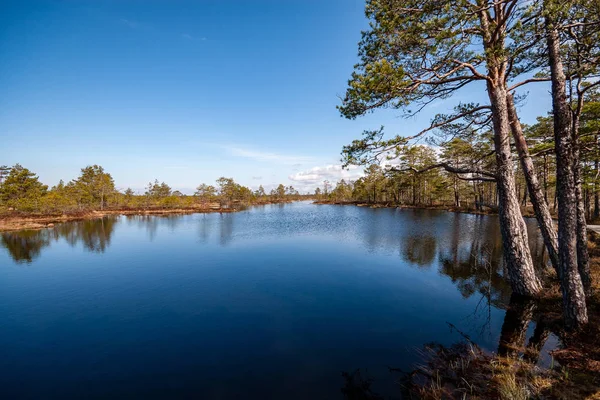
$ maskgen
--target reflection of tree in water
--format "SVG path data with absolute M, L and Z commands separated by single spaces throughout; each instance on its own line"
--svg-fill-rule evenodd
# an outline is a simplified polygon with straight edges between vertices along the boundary
M 378 249 L 384 249 L 394 251 L 398 250 L 401 257 L 408 262 L 417 266 L 422 267 L 431 265 L 435 259 L 437 244 L 437 233 L 434 228 L 437 216 L 428 210 L 408 210 L 374 209 L 368 211 L 366 217 L 359 226 L 359 233 L 365 245 L 369 252 L 374 252 Z M 400 224 L 397 216 L 401 214 Z
M 82 221 L 79 227 L 81 234 L 81 240 L 85 248 L 90 251 L 97 252 L 104 252 L 110 244 L 110 240 L 116 219 L 114 218 L 104 218 L 94 221 L 90 220 Z
M 212 230 L 212 223 L 213 219 L 208 217 L 207 216 L 206 214 L 202 214 L 199 220 L 199 225 L 198 234 L 199 238 L 202 243 L 206 243 L 208 240 L 210 236 L 210 234 Z
M 457 287 L 461 294 L 466 298 L 478 293 L 487 296 L 490 304 L 507 305 L 511 292 L 510 285 L 505 279 L 502 269 L 502 243 L 498 223 L 494 218 L 477 217 L 471 229 L 467 229 L 464 218 L 457 217 L 452 220 L 449 244 L 440 249 L 439 257 L 440 263 L 439 270 L 441 274 L 448 276 Z
M 224 246 L 230 243 L 232 239 L 234 226 L 233 225 L 233 220 L 234 216 L 230 213 L 225 213 L 220 215 L 220 245 Z
M 125 217 L 129 225 L 137 225 L 140 229 L 143 228 L 147 231 L 150 241 L 153 241 L 156 235 L 158 228 L 158 220 L 155 216 L 147 215 L 129 215 Z
M 174 231 L 180 224 L 182 220 L 182 215 L 177 215 L 173 214 L 175 215 L 163 215 L 155 217 L 157 218 L 168 227 L 170 231 Z
M 408 234 L 401 235 L 402 256 L 408 261 L 416 264 L 429 262 L 427 249 L 437 250 L 440 273 L 449 277 L 465 298 L 480 295 L 482 299 L 475 305 L 474 315 L 487 306 L 483 330 L 490 327 L 491 306 L 506 310 L 497 350 L 499 354 L 522 357 L 533 364 L 539 363 L 542 349 L 551 333 L 549 325 L 546 321 L 553 318 L 544 314 L 534 301 L 511 295 L 511 288 L 505 277 L 500 229 L 497 219 L 493 217 L 455 214 L 448 223 L 440 226 L 433 243 L 423 234 L 424 228 L 417 226 Z M 426 345 L 420 353 L 427 355 L 424 367 L 405 375 L 401 374 L 402 378 L 421 377 L 420 383 L 434 387 L 442 381 L 455 389 L 455 398 L 461 398 L 471 387 L 474 377 L 482 377 L 478 389 L 485 388 L 491 377 L 488 369 L 492 360 L 490 353 L 481 349 L 465 334 L 465 340 L 448 347 L 435 343 Z M 370 392 L 372 381 L 348 374 L 344 377 L 347 385 L 343 390 L 347 399 L 377 399 L 384 398 Z M 547 264 L 547 256 L 535 224 L 528 221 L 529 244 L 535 264 L 542 269 Z M 533 335 L 527 340 L 528 326 L 535 324 Z M 474 333 L 480 328 L 469 325 L 468 331 Z M 480 397 L 485 398 L 489 393 L 483 392 Z M 465 370 L 459 370 L 456 366 L 465 366 Z M 416 391 L 416 399 L 423 393 Z M 458 327 L 465 324 L 463 319 Z M 436 247 L 435 240 L 440 242 Z
M 387 379 L 392 379 L 398 384 L 397 393 L 403 398 L 446 398 L 450 399 L 475 398 L 498 398 L 496 387 L 490 384 L 502 368 L 501 362 L 493 354 L 483 349 L 467 335 L 451 324 L 452 328 L 457 330 L 463 339 L 449 346 L 438 343 L 426 343 L 419 352 L 423 359 L 411 371 L 389 368 L 392 375 Z M 538 363 L 544 343 L 551 333 L 545 321 L 546 316 L 537 312 L 537 305 L 534 300 L 512 295 L 503 322 L 498 349 L 498 355 L 517 360 L 522 356 L 532 368 Z M 341 389 L 345 399 L 379 400 L 387 398 L 372 391 L 375 380 L 357 370 L 352 373 L 343 373 L 344 385 Z M 531 369 L 524 368 L 520 375 L 521 384 L 531 379 Z M 536 325 L 534 333 L 526 344 L 528 327 L 534 321 Z M 553 372 L 543 369 L 536 369 L 536 374 L 542 379 Z M 514 364 L 509 367 L 511 371 L 515 369 Z
M 402 257 L 406 260 L 421 267 L 430 266 L 435 259 L 437 243 L 435 237 L 431 235 L 410 235 L 402 241 Z
M 49 232 L 55 236 L 55 240 L 62 237 L 70 244 L 74 247 L 77 243 L 81 242 L 86 250 L 94 252 L 104 252 L 110 244 L 111 236 L 119 217 L 111 216 L 98 219 L 78 221 L 59 225 Z
M 518 356 L 522 354 L 526 360 L 534 364 L 538 362 L 543 347 L 551 332 L 547 321 L 549 317 L 539 310 L 535 301 L 531 299 L 524 298 L 513 294 L 506 312 L 501 331 L 500 341 L 498 347 L 498 354 L 505 356 Z M 535 328 L 533 334 L 527 343 L 526 342 L 528 327 L 531 322 L 535 322 Z
M 522 298 L 512 293 L 509 305 L 506 311 L 504 321 L 502 326 L 500 340 L 498 350 L 498 354 L 504 356 L 514 354 L 524 347 L 527 333 L 528 326 L 533 317 L 535 306 L 534 300 Z
M 50 245 L 50 239 L 46 231 L 40 230 L 34 231 L 29 230 L 25 231 L 2 233 L 1 237 L 3 246 L 7 249 L 14 261 L 19 262 L 32 262 L 33 259 L 38 257 L 43 248 Z
M 199 220 L 198 229 L 198 236 L 201 243 L 207 243 L 213 234 L 218 234 L 218 241 L 221 246 L 225 246 L 231 243 L 234 235 L 235 223 L 234 219 L 237 218 L 231 213 L 221 213 L 218 215 L 202 215 Z M 218 223 L 218 228 L 214 225 Z M 271 205 L 274 207 L 280 205 Z
M 58 225 L 52 229 L 46 229 L 34 231 L 24 231 L 5 233 L 2 234 L 2 245 L 6 248 L 13 259 L 17 262 L 30 262 L 40 255 L 42 249 L 50 245 L 53 241 L 57 241 L 62 238 L 73 247 L 80 242 L 86 250 L 94 252 L 103 252 L 108 248 L 113 231 L 118 218 L 111 216 L 93 220 L 87 220 L 71 222 Z

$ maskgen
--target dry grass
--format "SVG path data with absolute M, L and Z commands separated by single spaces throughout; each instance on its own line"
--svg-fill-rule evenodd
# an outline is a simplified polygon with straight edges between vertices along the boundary
M 0 232 L 5 231 L 11 231 L 29 229 L 42 229 L 53 225 L 53 224 L 79 220 L 100 218 L 110 215 L 164 215 L 219 212 L 223 213 L 236 212 L 235 208 L 209 208 L 200 207 L 180 208 L 154 208 L 132 209 L 116 209 L 97 211 L 92 211 L 72 212 L 64 214 L 43 214 L 21 213 L 12 212 L 8 213 L 0 214 Z

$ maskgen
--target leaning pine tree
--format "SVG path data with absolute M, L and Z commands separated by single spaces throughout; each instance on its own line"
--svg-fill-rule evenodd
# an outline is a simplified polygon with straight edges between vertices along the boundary
M 573 109 L 568 91 L 569 74 L 565 73 L 561 48 L 561 34 L 568 26 L 573 25 L 568 31 L 573 38 L 575 27 L 590 24 L 584 12 L 579 18 L 573 18 L 579 2 L 567 3 L 550 0 L 543 0 L 543 11 L 546 45 L 552 85 L 552 98 L 554 122 L 555 150 L 557 162 L 557 192 L 559 224 L 558 229 L 558 237 L 564 311 L 567 326 L 577 328 L 588 322 L 584 285 L 589 286 L 590 279 L 585 228 L 585 218 L 581 201 L 580 163 L 578 145 L 578 122 L 581 103 Z M 580 91 L 581 75 L 577 86 Z M 592 23 L 598 23 L 597 15 Z M 581 74 L 581 69 L 577 68 L 575 72 Z M 583 92 L 579 98 L 583 100 Z
M 492 175 L 498 187 L 499 213 L 505 258 L 512 288 L 515 293 L 528 296 L 537 296 L 542 288 L 536 275 L 528 245 L 528 239 L 515 188 L 514 169 L 510 145 L 511 126 L 507 105 L 509 100 L 507 84 L 511 74 L 511 64 L 506 43 L 507 34 L 515 27 L 510 25 L 524 11 L 517 0 L 494 1 L 482 0 L 461 0 L 450 2 L 443 0 L 367 0 L 366 14 L 370 22 L 370 29 L 364 33 L 359 46 L 360 63 L 356 65 L 345 96 L 339 110 L 346 118 L 354 118 L 375 109 L 387 106 L 402 109 L 411 106 L 424 107 L 437 99 L 444 99 L 471 84 L 484 83 L 491 104 L 482 106 L 477 104 L 461 105 L 455 115 L 437 118 L 421 134 L 485 111 L 491 112 L 496 162 L 496 170 Z M 381 140 L 377 133 L 367 132 L 364 138 L 345 148 L 345 156 L 348 163 L 360 162 L 364 154 L 373 152 L 386 153 L 405 143 L 409 138 L 398 136 L 389 140 Z M 451 172 L 466 173 L 489 181 L 491 175 L 477 169 L 469 170 L 464 168 L 452 171 L 446 163 L 442 166 Z

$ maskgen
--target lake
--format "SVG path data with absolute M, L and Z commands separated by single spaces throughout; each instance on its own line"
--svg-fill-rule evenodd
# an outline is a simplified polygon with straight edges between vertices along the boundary
M 48 230 L 1 233 L 0 254 L 0 398 L 58 398 L 339 399 L 344 382 L 340 373 L 360 369 L 375 379 L 375 390 L 396 399 L 399 395 L 387 366 L 408 370 L 421 360 L 420 349 L 430 341 L 450 346 L 467 335 L 487 351 L 498 351 L 501 334 L 505 337 L 510 322 L 506 310 L 511 301 L 510 287 L 504 279 L 498 218 L 430 210 L 371 209 L 366 207 L 314 205 L 304 201 L 290 204 L 255 207 L 237 213 L 164 216 L 123 216 L 61 224 Z M 540 266 L 545 255 L 534 220 L 527 220 L 532 250 Z M 535 322 L 525 327 L 527 338 L 535 334 Z M 550 335 L 543 348 L 556 346 L 556 336 Z

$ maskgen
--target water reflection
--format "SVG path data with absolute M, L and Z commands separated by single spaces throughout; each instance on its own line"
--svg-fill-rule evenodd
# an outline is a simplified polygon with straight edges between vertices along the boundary
M 221 246 L 226 246 L 231 242 L 233 238 L 234 228 L 234 224 L 235 216 L 229 213 L 219 214 L 219 229 L 220 233 L 219 237 Z
M 303 210 L 291 212 L 285 204 L 252 208 L 251 212 L 195 215 L 163 215 L 159 216 L 135 215 L 79 221 L 59 224 L 53 229 L 2 233 L 2 246 L 8 250 L 14 260 L 30 262 L 54 242 L 63 239 L 72 246 L 82 242 L 84 249 L 95 252 L 104 252 L 110 245 L 111 236 L 118 221 L 123 220 L 127 226 L 145 230 L 150 241 L 154 241 L 162 228 L 172 232 L 179 230 L 184 224 L 195 224 L 199 243 L 210 244 L 213 237 L 219 246 L 229 246 L 235 241 L 262 237 L 319 234 L 361 241 L 368 252 L 397 252 L 404 261 L 419 268 L 430 268 L 436 264 L 440 274 L 450 277 L 465 298 L 478 293 L 490 294 L 492 304 L 508 304 L 510 289 L 504 277 L 501 240 L 498 222 L 495 217 L 458 214 L 429 210 L 380 210 L 340 208 L 320 209 L 327 211 L 322 213 Z M 529 220 L 530 244 L 538 265 L 544 265 L 544 248 L 534 224 Z
M 37 230 L 36 231 L 26 230 L 25 231 L 2 233 L 1 240 L 3 247 L 7 249 L 9 254 L 15 262 L 31 262 L 40 255 L 41 250 L 45 247 L 50 245 L 50 239 L 46 232 Z
M 509 305 L 506 311 L 504 321 L 502 326 L 498 350 L 498 354 L 504 356 L 515 355 L 525 347 L 525 342 L 527 334 L 527 329 L 533 317 L 535 306 L 535 302 L 530 299 L 521 298 L 514 293 L 511 297 Z
M 548 367 L 549 355 L 542 352 L 543 348 L 552 334 L 555 345 L 561 332 L 552 333 L 548 321 L 553 319 L 554 315 L 546 315 L 545 310 L 540 310 L 538 305 L 534 300 L 521 297 L 513 294 L 507 309 L 502 327 L 498 349 L 498 354 L 505 356 L 523 356 L 525 359 L 534 364 L 542 363 L 542 366 Z M 531 324 L 535 325 L 533 332 L 528 341 L 527 338 Z
M 0 263 L 5 266 L 10 258 L 18 262 L 32 262 L 41 267 L 33 271 L 22 268 L 3 268 L 0 313 L 6 323 L 0 331 L 0 348 L 6 349 L 0 369 L 14 394 L 21 389 L 12 383 L 24 376 L 32 376 L 31 381 L 57 382 L 70 389 L 75 375 L 79 382 L 90 382 L 97 394 L 124 389 L 105 382 L 124 381 L 123 370 L 132 371 L 126 379 L 133 387 L 155 393 L 157 382 L 177 377 L 176 385 L 194 392 L 206 387 L 205 399 L 225 388 L 234 394 L 218 398 L 241 398 L 235 390 L 264 385 L 279 391 L 263 398 L 284 398 L 291 390 L 300 398 L 334 398 L 339 395 L 340 371 L 366 367 L 379 381 L 389 365 L 407 370 L 419 360 L 412 350 L 437 340 L 448 346 L 461 337 L 447 329 L 450 321 L 489 351 L 498 351 L 501 336 L 503 349 L 527 346 L 526 355 L 536 360 L 554 340 L 534 308 L 533 315 L 520 309 L 504 279 L 501 244 L 497 218 L 423 210 L 374 209 L 293 204 L 259 207 L 237 213 L 160 216 L 131 216 L 68 223 L 40 231 L 1 234 Z M 535 221 L 530 221 L 532 248 L 536 254 L 544 249 L 536 241 Z M 35 343 L 46 352 L 44 357 L 25 343 Z M 31 385 L 31 391 L 51 392 L 47 386 Z
M 495 375 L 494 369 L 488 367 L 495 362 L 494 354 L 484 350 L 479 344 L 453 324 L 447 323 L 462 336 L 461 340 L 450 345 L 445 345 L 439 342 L 426 343 L 419 351 L 423 359 L 411 370 L 389 368 L 390 375 L 384 380 L 395 383 L 396 389 L 384 391 L 385 397 L 373 387 L 386 387 L 385 383 L 371 377 L 360 369 L 341 373 L 344 383 L 341 389 L 344 398 L 350 400 L 358 399 L 365 400 L 381 400 L 388 398 L 410 399 L 417 398 L 489 398 L 491 394 L 488 390 L 488 383 Z M 547 319 L 552 318 L 538 311 L 538 305 L 534 300 L 512 295 L 503 319 L 497 354 L 504 357 L 520 358 L 542 369 L 560 368 L 559 364 L 553 361 L 549 352 L 560 345 L 558 335 L 551 332 Z M 529 328 L 533 323 L 535 327 L 531 335 Z M 548 349 L 544 347 L 547 342 L 552 342 Z
M 32 231 L 32 230 L 19 231 L 15 232 L 6 232 L 1 234 L 1 243 L 7 250 L 13 260 L 18 263 L 26 262 L 30 263 L 35 259 L 40 256 L 42 249 L 48 247 L 53 243 L 62 239 L 71 246 L 73 247 L 81 243 L 84 249 L 91 252 L 96 252 L 100 253 L 105 252 L 110 245 L 112 235 L 118 221 L 118 217 L 111 216 L 92 220 L 75 221 L 58 225 L 53 228 Z

